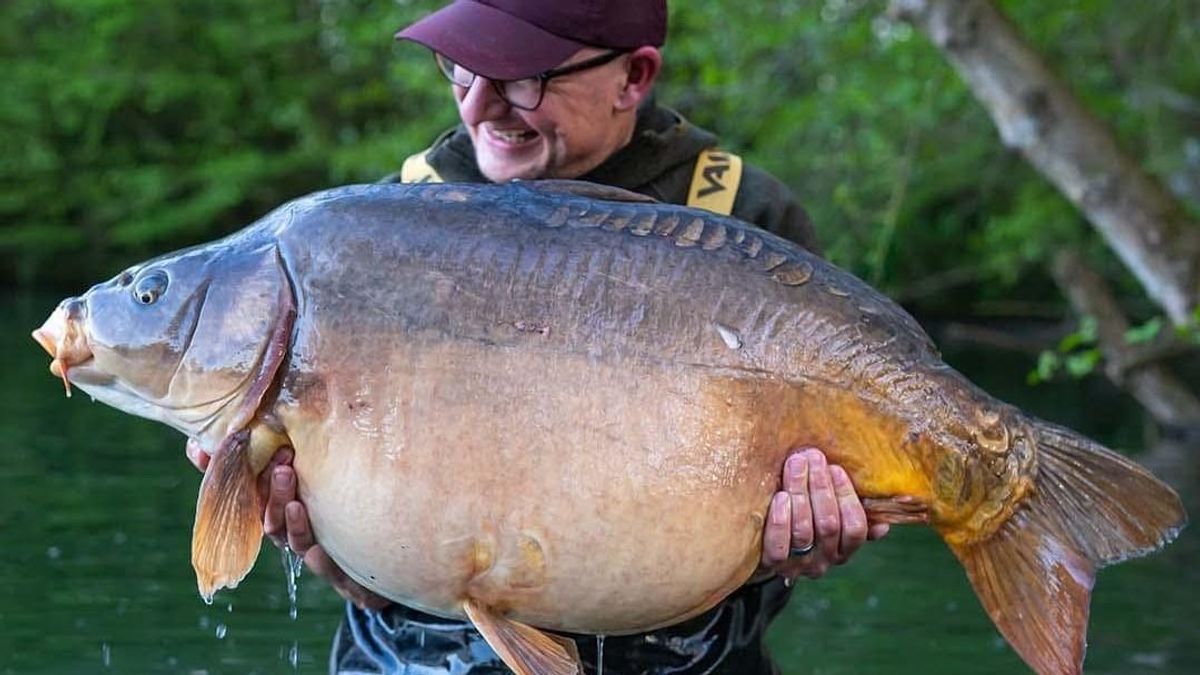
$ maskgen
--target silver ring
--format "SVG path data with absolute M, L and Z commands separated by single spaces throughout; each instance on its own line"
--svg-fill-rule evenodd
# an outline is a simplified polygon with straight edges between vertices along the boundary
M 801 557 L 810 553 L 815 549 L 815 541 L 812 541 L 807 546 L 799 548 L 795 547 L 790 548 L 789 553 L 789 557 Z

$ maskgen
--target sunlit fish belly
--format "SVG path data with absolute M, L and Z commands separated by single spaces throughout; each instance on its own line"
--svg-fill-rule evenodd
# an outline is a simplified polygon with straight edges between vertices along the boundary
M 357 581 L 387 597 L 443 615 L 458 617 L 467 594 L 511 611 L 515 618 L 555 629 L 582 632 L 630 632 L 677 621 L 707 608 L 749 576 L 780 459 L 782 425 L 760 403 L 775 388 L 761 382 L 671 364 L 635 369 L 566 354 L 513 352 L 466 343 L 397 350 L 383 363 L 324 381 L 327 422 L 312 422 L 312 388 L 283 416 L 293 433 L 302 496 L 322 545 Z M 776 447 L 777 452 L 757 451 L 763 445 Z

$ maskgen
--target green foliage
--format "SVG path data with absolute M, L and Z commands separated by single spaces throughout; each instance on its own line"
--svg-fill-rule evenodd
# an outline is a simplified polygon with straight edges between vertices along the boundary
M 1143 344 L 1151 342 L 1157 338 L 1162 331 L 1163 323 L 1162 317 L 1155 317 L 1140 325 L 1131 328 L 1124 334 L 1124 339 L 1127 344 Z
M 231 232 L 291 197 L 337 184 L 370 181 L 389 173 L 457 119 L 449 94 L 423 49 L 391 40 L 394 29 L 442 4 L 435 0 L 209 0 L 199 3 L 129 3 L 116 0 L 11 0 L 0 5 L 0 57 L 6 86 L 0 113 L 0 283 L 82 286 L 142 257 Z M 1003 148 L 989 118 L 938 51 L 919 33 L 886 17 L 882 0 L 743 2 L 671 2 L 671 27 L 659 97 L 697 123 L 720 133 L 724 144 L 785 180 L 808 208 L 830 257 L 923 313 L 984 311 L 1014 297 L 1057 298 L 1042 266 L 1060 244 L 1084 248 L 1124 290 L 1137 290 L 1072 207 L 1020 158 Z M 1200 4 L 1190 1 L 1148 0 L 1135 11 L 1115 0 L 1010 0 L 1002 6 L 1134 154 L 1174 185 L 1199 185 L 1200 139 L 1196 131 L 1200 69 Z
M 1040 354 L 1035 368 L 1027 374 L 1027 381 L 1031 386 L 1053 380 L 1060 372 L 1065 372 L 1068 376 L 1077 379 L 1091 375 L 1103 360 L 1103 353 L 1098 343 L 1098 325 L 1094 317 L 1084 316 L 1077 329 L 1063 337 L 1055 350 L 1044 350 Z M 1128 329 L 1123 336 L 1124 345 L 1145 345 L 1156 341 L 1163 337 L 1166 320 L 1163 316 L 1155 316 L 1144 322 Z M 1173 332 L 1174 337 L 1181 342 L 1200 345 L 1200 308 L 1193 313 L 1198 319 L 1188 324 L 1176 326 Z
M 406 153 L 421 146 L 454 118 L 435 72 L 397 64 L 391 32 L 429 8 L 336 0 L 211 0 L 201 3 L 129 3 L 116 0 L 15 0 L 0 6 L 6 95 L 0 106 L 0 142 L 7 150 L 0 158 L 0 255 L 15 282 L 56 281 L 74 285 L 95 280 L 142 256 L 210 238 L 241 226 L 287 199 L 334 183 L 372 180 L 394 169 Z
M 1061 339 L 1055 350 L 1044 350 L 1039 356 L 1035 369 L 1027 374 L 1027 381 L 1031 386 L 1051 381 L 1061 372 L 1065 371 L 1070 376 L 1078 379 L 1092 373 L 1102 359 L 1102 353 L 1098 345 L 1098 323 L 1094 317 L 1084 316 L 1078 328 Z

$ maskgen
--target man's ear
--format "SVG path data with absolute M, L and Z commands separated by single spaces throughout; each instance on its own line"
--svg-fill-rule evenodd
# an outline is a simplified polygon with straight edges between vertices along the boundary
M 661 68 L 662 61 L 661 52 L 653 46 L 643 46 L 633 51 L 628 55 L 626 63 L 626 80 L 613 107 L 620 111 L 635 109 L 649 96 Z

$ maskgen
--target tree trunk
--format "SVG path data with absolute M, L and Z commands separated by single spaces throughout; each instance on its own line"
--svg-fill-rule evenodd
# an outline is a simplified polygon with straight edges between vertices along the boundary
M 1105 360 L 1107 374 L 1114 383 L 1130 392 L 1153 417 L 1157 422 L 1175 430 L 1193 432 L 1200 428 L 1200 401 L 1163 361 L 1139 358 L 1125 340 L 1129 323 L 1101 277 L 1087 266 L 1077 254 L 1063 250 L 1056 256 L 1053 269 L 1055 280 L 1079 316 L 1091 316 L 1097 321 L 1097 339 Z
M 1074 97 L 1009 21 L 989 0 L 891 0 L 891 14 L 916 25 L 940 48 L 991 115 L 1005 144 L 1018 150 L 1085 215 L 1175 324 L 1186 324 L 1200 301 L 1200 226 L 1187 215 L 1182 205 L 1118 146 L 1113 134 Z

